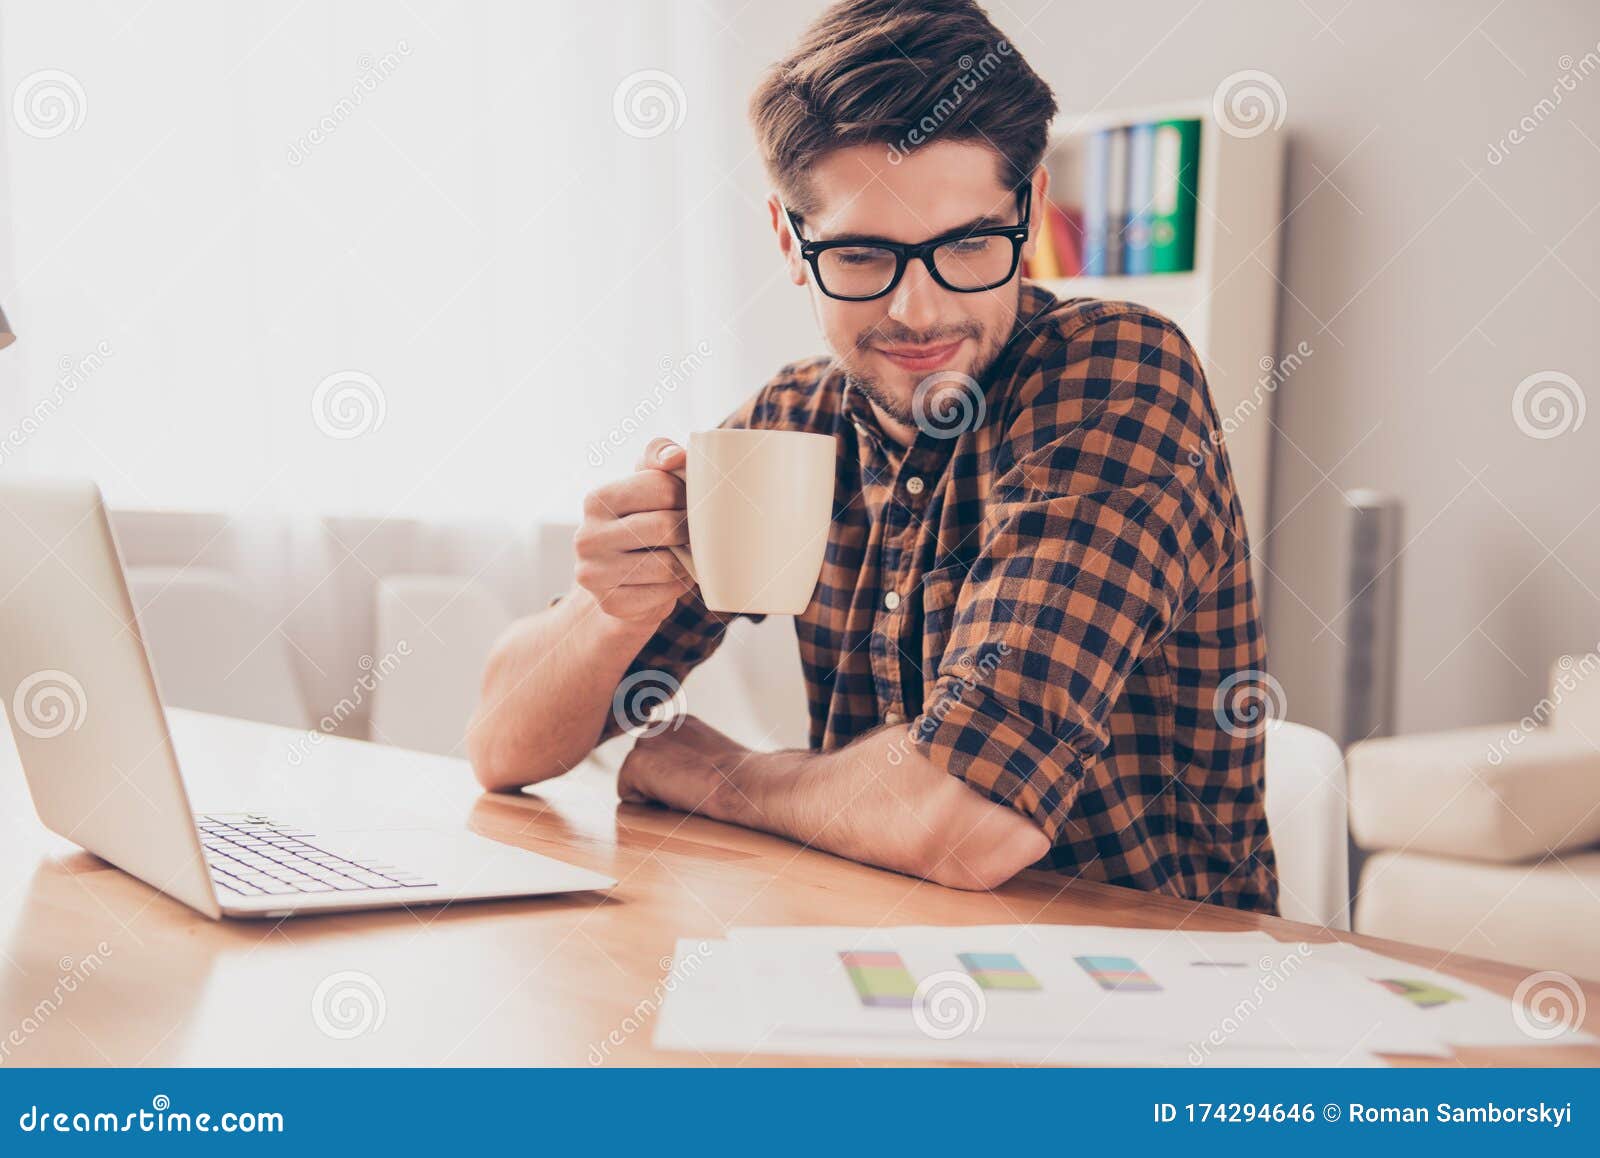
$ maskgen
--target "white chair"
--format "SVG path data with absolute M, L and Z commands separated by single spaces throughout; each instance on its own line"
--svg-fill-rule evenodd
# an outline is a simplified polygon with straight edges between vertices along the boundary
M 384 578 L 376 589 L 376 640 L 372 658 L 378 675 L 371 697 L 370 736 L 376 742 L 441 754 L 463 755 L 466 726 L 478 701 L 484 664 L 494 643 L 513 618 L 498 599 L 483 586 L 458 576 L 438 575 L 409 575 Z
M 211 568 L 132 567 L 127 572 L 130 591 L 165 703 L 171 706 L 299 728 L 311 726 L 290 660 L 273 622 L 247 599 L 239 583 L 229 573 Z
M 1270 724 L 1266 733 L 1266 811 L 1277 861 L 1280 913 L 1286 918 L 1342 930 L 1349 929 L 1348 820 L 1345 765 L 1339 747 L 1329 736 L 1303 725 L 1282 721 Z
M 720 648 L 684 680 L 683 694 L 685 709 L 745 746 L 764 751 L 808 746 L 807 692 L 800 661 L 793 617 L 771 615 L 759 624 L 743 618 L 732 623 Z
M 539 523 L 531 533 L 529 548 L 531 555 L 531 575 L 526 587 L 532 600 L 531 609 L 541 609 L 548 605 L 550 599 L 568 592 L 572 586 L 576 557 L 573 538 L 577 528 L 576 523 Z

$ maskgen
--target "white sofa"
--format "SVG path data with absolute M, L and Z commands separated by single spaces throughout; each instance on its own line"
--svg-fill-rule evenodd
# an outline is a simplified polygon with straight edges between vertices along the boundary
M 1357 894 L 1356 930 L 1524 965 L 1561 969 L 1583 977 L 1600 978 L 1600 656 L 1565 657 L 1553 669 L 1549 692 L 1524 720 L 1500 725 L 1374 740 L 1354 745 L 1347 754 L 1352 837 L 1372 854 L 1364 865 Z

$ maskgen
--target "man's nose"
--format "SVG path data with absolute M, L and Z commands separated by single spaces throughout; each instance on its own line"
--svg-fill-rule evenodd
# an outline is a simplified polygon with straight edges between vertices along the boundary
M 914 259 L 909 261 L 900 282 L 890 296 L 889 316 L 910 330 L 919 332 L 932 329 L 938 322 L 942 303 L 940 299 L 946 292 L 933 278 L 924 262 Z

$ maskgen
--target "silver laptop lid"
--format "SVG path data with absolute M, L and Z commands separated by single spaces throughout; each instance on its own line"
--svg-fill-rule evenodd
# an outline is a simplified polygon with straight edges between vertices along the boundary
M 92 482 L 12 478 L 0 483 L 0 692 L 37 812 L 47 827 L 162 891 L 213 917 L 220 915 L 150 665 L 99 490 Z

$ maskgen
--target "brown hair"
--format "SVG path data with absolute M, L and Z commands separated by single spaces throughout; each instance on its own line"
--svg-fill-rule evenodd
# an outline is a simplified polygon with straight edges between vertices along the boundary
M 819 15 L 791 54 L 768 70 L 752 96 L 749 113 L 770 175 L 787 205 L 801 216 L 810 207 L 804 172 L 819 156 L 838 148 L 871 143 L 887 145 L 891 163 L 930 140 L 983 141 L 998 153 L 1001 184 L 1017 187 L 1030 176 L 1044 155 L 1048 126 L 1057 109 L 1054 94 L 973 0 L 841 0 Z

